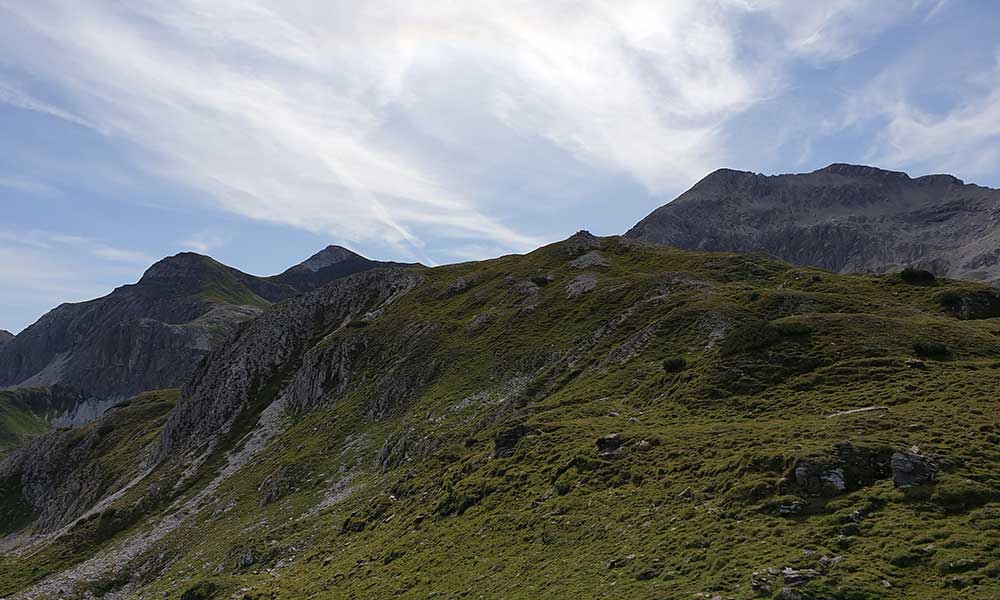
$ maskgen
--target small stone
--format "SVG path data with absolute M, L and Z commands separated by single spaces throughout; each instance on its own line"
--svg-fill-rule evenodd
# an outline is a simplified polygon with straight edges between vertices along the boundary
M 755 596 L 770 596 L 772 589 L 769 579 L 759 572 L 754 571 L 751 575 L 750 582 L 750 587 Z
M 774 596 L 775 600 L 802 600 L 802 595 L 797 591 L 791 588 L 786 587 L 779 591 L 777 595 Z
M 777 507 L 777 514 L 783 516 L 794 515 L 800 513 L 807 504 L 807 502 L 801 499 L 785 500 Z
M 786 567 L 781 571 L 781 575 L 786 585 L 793 586 L 797 586 L 805 583 L 819 576 L 818 572 L 812 569 L 807 569 L 797 570 L 790 567 Z

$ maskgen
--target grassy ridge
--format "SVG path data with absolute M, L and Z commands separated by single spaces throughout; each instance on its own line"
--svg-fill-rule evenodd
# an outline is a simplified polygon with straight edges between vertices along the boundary
M 319 409 L 294 417 L 287 430 L 213 493 L 211 501 L 151 548 L 103 579 L 78 582 L 77 594 L 129 589 L 129 597 L 244 598 L 519 598 L 562 597 L 709 598 L 796 597 L 822 599 L 1000 597 L 1000 399 L 1000 323 L 950 309 L 964 297 L 986 288 L 948 282 L 910 284 L 900 276 L 844 276 L 785 264 L 764 256 L 697 253 L 582 237 L 520 255 L 423 271 L 424 283 L 380 316 L 316 335 L 319 348 L 349 347 L 349 340 L 365 340 L 346 390 L 328 389 Z M 834 462 L 843 450 L 861 458 L 910 451 L 938 465 L 935 484 L 898 489 L 884 471 L 839 493 L 814 493 L 795 483 L 796 466 Z M 40 569 L 55 570 L 52 554 L 6 558 L 0 565 L 0 594 L 25 587 Z M 168 464 L 114 506 L 119 512 L 140 506 L 152 484 L 171 480 Z M 112 544 L 155 524 L 159 505 L 147 504 L 143 518 L 109 535 Z M 804 572 L 805 583 L 791 586 L 779 570 Z M 63 568 L 99 546 L 57 562 Z M 874 406 L 876 410 L 831 416 L 843 411 Z

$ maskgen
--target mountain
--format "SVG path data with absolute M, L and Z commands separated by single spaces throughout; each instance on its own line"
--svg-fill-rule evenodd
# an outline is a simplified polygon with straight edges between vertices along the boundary
M 411 266 L 417 266 L 402 263 L 379 261 L 373 261 L 341 246 L 331 245 L 322 250 L 303 262 L 290 268 L 281 274 L 272 278 L 275 281 L 292 287 L 300 291 L 313 290 L 334 280 L 352 274 L 376 268 Z
M 116 402 L 144 391 L 179 386 L 208 352 L 268 306 L 314 288 L 345 274 L 383 266 L 333 245 L 298 266 L 276 277 L 256 277 L 222 264 L 209 257 L 188 252 L 163 259 L 150 267 L 136 284 L 121 286 L 105 297 L 86 302 L 60 305 L 0 348 L 0 387 L 42 387 L 58 385 L 76 390 L 85 399 L 54 420 L 56 425 L 78 425 L 94 418 Z
M 381 269 L 355 274 L 267 308 L 206 356 L 182 389 L 143 393 L 83 427 L 36 436 L 0 461 L 0 597 L 15 598 L 489 598 L 628 598 L 991 599 L 1000 596 L 995 533 L 1000 525 L 1000 335 L 995 313 L 972 310 L 996 293 L 984 284 L 892 275 L 845 275 L 791 265 L 766 255 L 694 252 L 583 233 L 528 254 L 426 269 Z
M 0 329 L 0 346 L 10 341 L 14 338 L 14 335 L 8 331 Z
M 681 196 L 651 213 L 628 232 L 627 237 L 689 249 L 742 252 L 764 251 L 796 264 L 816 266 L 838 272 L 887 272 L 910 266 L 928 270 L 942 277 L 988 281 L 1000 280 L 1000 191 L 965 183 L 949 174 L 910 178 L 907 174 L 863 166 L 835 164 L 811 173 L 773 176 L 723 169 L 710 174 Z

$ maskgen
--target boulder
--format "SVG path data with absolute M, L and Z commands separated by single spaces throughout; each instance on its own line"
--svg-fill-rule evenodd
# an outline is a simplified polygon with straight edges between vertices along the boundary
M 893 483 L 897 487 L 908 487 L 932 484 L 935 479 L 937 469 L 935 465 L 925 457 L 914 453 L 904 452 L 894 452 L 891 458 L 891 466 Z
M 601 437 L 596 441 L 596 445 L 599 456 L 612 456 L 620 454 L 623 450 L 622 445 L 622 441 L 620 437 L 617 433 L 613 433 Z

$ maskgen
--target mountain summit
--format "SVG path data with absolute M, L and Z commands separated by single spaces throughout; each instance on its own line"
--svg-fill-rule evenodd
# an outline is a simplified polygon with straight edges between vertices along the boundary
M 271 279 L 277 282 L 294 287 L 302 291 L 315 289 L 336 279 L 356 273 L 376 268 L 403 266 L 415 266 L 392 262 L 373 261 L 346 248 L 336 245 L 330 245 L 301 263 L 290 268 L 281 274 Z
M 298 266 L 314 272 L 320 271 L 321 269 L 352 260 L 368 260 L 360 255 L 352 251 L 341 246 L 334 245 L 330 245 L 301 263 Z
M 764 251 L 798 264 L 816 266 L 839 272 L 886 272 L 909 266 L 923 268 L 945 277 L 990 281 L 1000 279 L 1000 190 L 972 185 L 950 175 L 931 175 L 913 178 L 905 173 L 858 165 L 834 164 L 810 173 L 771 176 L 727 169 L 713 172 L 675 200 L 654 211 L 627 232 L 626 237 L 688 249 L 743 252 Z

